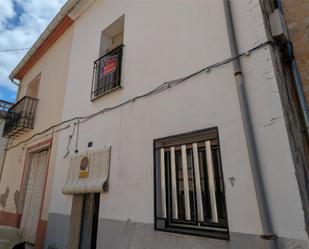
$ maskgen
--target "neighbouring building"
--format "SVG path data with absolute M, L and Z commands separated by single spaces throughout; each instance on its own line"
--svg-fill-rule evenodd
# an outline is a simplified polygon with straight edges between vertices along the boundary
M 50 129 L 42 136 L 38 136 L 37 133 L 47 129 L 54 124 L 60 122 L 62 113 L 68 69 L 73 31 L 70 27 L 72 23 L 69 19 L 64 19 L 49 33 L 49 39 L 40 38 L 15 69 L 10 77 L 19 80 L 19 87 L 17 101 L 7 112 L 6 118 L 3 129 L 3 137 L 9 140 L 0 181 L 0 225 L 6 225 L 20 227 L 22 233 L 29 245 L 35 244 L 35 248 L 43 248 L 46 231 L 51 193 L 58 140 L 58 134 L 56 129 Z
M 0 100 L 0 134 L 2 134 L 4 128 L 5 120 L 8 111 L 12 106 L 13 104 L 10 102 L 4 100 Z M 0 139 L 0 182 L 1 180 L 2 172 L 5 158 L 6 152 L 6 148 L 8 145 L 8 139 L 1 136 Z
M 291 38 L 291 40 L 294 46 L 294 52 L 303 84 L 303 86 L 308 105 L 309 103 L 309 49 L 309 1 L 305 0 L 296 0 L 292 1 L 286 0 L 282 0 L 282 7 Z
M 40 85 L 33 129 L 12 140 L 7 152 L 0 188 L 0 194 L 9 189 L 7 205 L 0 217 L 7 217 L 23 230 L 30 245 L 41 249 L 45 238 L 44 249 L 106 249 L 171 248 L 266 249 L 309 248 L 308 136 L 304 120 L 306 114 L 299 100 L 300 94 L 296 88 L 295 71 L 287 54 L 288 40 L 277 1 L 252 0 L 248 1 L 229 0 L 207 1 L 135 1 L 69 0 L 41 36 L 40 45 L 34 46 L 12 73 L 11 79 L 21 79 L 19 99 L 26 95 L 29 82 L 38 82 L 36 75 L 40 75 Z M 41 147 L 42 141 L 52 141 L 52 150 Z M 39 181 L 46 174 L 48 179 Z M 29 92 L 38 92 L 30 87 Z M 47 154 L 51 155 L 47 164 Z

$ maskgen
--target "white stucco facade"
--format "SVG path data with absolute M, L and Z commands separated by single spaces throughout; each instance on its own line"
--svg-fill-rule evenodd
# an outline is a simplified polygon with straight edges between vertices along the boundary
M 262 229 L 251 171 L 232 65 L 230 63 L 199 75 L 179 85 L 155 95 L 135 101 L 116 110 L 107 112 L 81 124 L 79 129 L 78 148 L 80 152 L 87 150 L 87 144 L 91 141 L 95 149 L 111 145 L 110 185 L 109 191 L 101 195 L 99 218 L 150 224 L 154 223 L 153 144 L 154 139 L 212 127 L 218 127 L 224 178 L 229 229 L 231 233 L 262 235 Z M 73 35 L 62 120 L 94 113 L 104 108 L 113 106 L 149 91 L 161 83 L 188 75 L 200 69 L 230 57 L 230 53 L 222 1 L 187 1 L 183 2 L 171 1 L 167 2 L 153 1 L 140 2 L 134 1 L 96 1 L 73 25 Z M 279 237 L 307 241 L 300 196 L 294 170 L 294 166 L 279 95 L 270 48 L 265 46 L 241 58 L 257 144 L 275 234 Z M 101 32 L 123 14 L 125 18 L 124 31 L 124 50 L 122 66 L 122 88 L 91 102 L 90 97 L 93 68 L 93 63 L 99 56 Z M 267 41 L 266 33 L 259 1 L 242 1 L 232 0 L 232 7 L 239 50 L 243 52 Z M 69 166 L 69 157 L 74 154 L 75 133 L 70 148 L 70 155 L 64 158 L 71 129 L 60 132 L 49 214 L 71 215 L 72 197 L 61 193 Z M 236 179 L 232 185 L 230 179 Z
M 43 149 L 48 149 L 50 152 L 46 164 L 42 167 L 46 167 L 44 182 L 36 193 L 43 193 L 41 199 L 40 207 L 37 212 L 39 221 L 37 226 L 39 231 L 36 235 L 36 245 L 38 249 L 43 248 L 48 219 L 49 205 L 50 202 L 58 140 L 58 134 L 51 132 L 46 133 L 42 136 L 36 135 L 52 125 L 61 121 L 62 110 L 65 93 L 65 88 L 73 30 L 69 28 L 53 45 L 34 65 L 25 75 L 20 82 L 20 90 L 17 102 L 28 96 L 28 87 L 31 82 L 39 76 L 40 80 L 37 96 L 38 102 L 36 110 L 33 114 L 34 118 L 33 129 L 26 130 L 14 138 L 10 137 L 8 147 L 3 165 L 2 176 L 0 180 L 0 195 L 2 198 L 0 216 L 0 224 L 19 227 L 24 208 L 23 201 L 25 197 L 24 190 L 28 186 L 28 182 L 25 177 L 31 164 L 30 159 L 34 153 Z M 29 104 L 22 104 L 22 107 L 18 107 L 14 109 L 17 113 L 22 110 L 29 113 Z M 7 118 L 6 122 L 13 122 Z M 20 122 L 25 122 L 22 118 Z

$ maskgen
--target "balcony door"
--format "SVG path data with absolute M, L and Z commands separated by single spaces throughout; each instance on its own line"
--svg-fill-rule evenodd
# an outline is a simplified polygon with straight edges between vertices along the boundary
M 22 215 L 20 228 L 29 248 L 31 248 L 35 246 L 37 228 L 39 223 L 41 212 L 41 208 L 43 199 L 43 195 L 46 177 L 48 160 L 48 149 L 44 149 L 44 150 L 30 154 L 31 156 L 29 165 L 28 165 L 24 181 L 24 199 Z

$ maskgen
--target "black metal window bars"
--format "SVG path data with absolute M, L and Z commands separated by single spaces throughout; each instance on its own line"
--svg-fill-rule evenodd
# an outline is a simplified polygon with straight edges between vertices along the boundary
M 123 50 L 123 45 L 121 45 L 101 57 L 94 62 L 93 76 L 91 92 L 91 102 L 95 99 L 120 87 L 121 87 L 121 70 Z
M 6 119 L 3 131 L 3 137 L 12 138 L 14 138 L 21 134 L 29 129 L 33 129 L 35 115 L 38 99 L 28 96 L 26 96 L 21 99 L 15 104 L 7 111 Z
M 202 236 L 228 240 L 229 238 L 223 179 L 218 133 L 217 128 L 213 128 L 181 135 L 154 140 L 154 156 L 155 164 L 154 168 L 155 194 L 155 228 L 156 230 Z

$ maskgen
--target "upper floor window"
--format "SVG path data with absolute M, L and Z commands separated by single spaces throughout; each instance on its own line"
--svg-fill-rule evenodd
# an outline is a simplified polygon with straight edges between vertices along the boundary
M 219 141 L 217 127 L 205 130 L 161 139 L 154 140 L 155 152 L 155 227 L 157 230 L 182 233 L 194 235 L 215 237 L 223 239 L 229 239 L 228 230 L 223 178 L 220 155 Z
M 26 95 L 27 96 L 34 98 L 37 98 L 38 94 L 39 87 L 40 81 L 40 75 L 37 76 L 37 77 L 28 84 Z
M 117 88 L 121 87 L 121 68 L 122 62 L 123 42 L 124 20 L 124 16 L 122 16 L 104 30 L 101 35 L 100 51 L 100 55 L 99 59 L 94 62 L 93 80 L 92 84 L 91 99 L 92 100 Z

